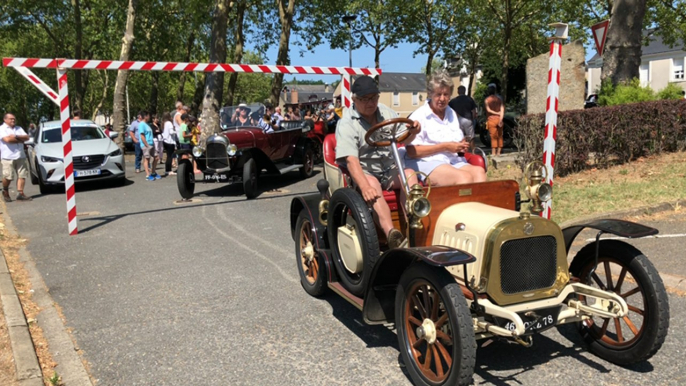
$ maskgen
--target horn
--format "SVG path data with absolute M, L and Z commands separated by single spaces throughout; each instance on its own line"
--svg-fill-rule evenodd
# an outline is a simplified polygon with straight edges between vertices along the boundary
M 431 204 L 429 200 L 424 197 L 420 197 L 413 200 L 410 204 L 410 214 L 411 212 L 410 228 L 415 229 L 422 229 L 423 225 L 421 221 L 422 218 L 428 216 L 431 210 Z
M 328 215 L 329 201 L 327 200 L 321 200 L 318 206 L 319 218 L 319 220 L 322 225 L 327 226 L 328 220 Z

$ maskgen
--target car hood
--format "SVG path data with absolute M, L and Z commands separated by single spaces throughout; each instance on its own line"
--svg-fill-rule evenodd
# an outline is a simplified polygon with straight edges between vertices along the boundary
M 107 155 L 117 150 L 118 148 L 114 142 L 108 138 L 100 138 L 102 139 L 97 139 L 81 141 L 72 141 L 72 156 L 94 155 L 101 154 Z M 48 144 L 41 144 L 36 147 L 36 153 L 42 156 L 47 156 L 59 158 L 64 158 L 62 143 L 50 143 Z

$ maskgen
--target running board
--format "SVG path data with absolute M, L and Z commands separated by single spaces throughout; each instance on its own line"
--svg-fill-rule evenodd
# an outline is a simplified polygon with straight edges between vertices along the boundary
M 335 292 L 346 300 L 361 311 L 363 310 L 363 299 L 356 296 L 352 294 L 348 291 L 338 282 L 328 282 L 328 287 L 331 288 Z
M 287 165 L 282 168 L 279 168 L 280 174 L 284 174 L 294 170 L 300 168 L 304 165 L 300 164 L 294 164 L 292 165 Z

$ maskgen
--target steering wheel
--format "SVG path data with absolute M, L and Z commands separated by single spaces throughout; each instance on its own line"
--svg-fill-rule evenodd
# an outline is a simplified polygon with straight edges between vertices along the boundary
M 393 142 L 401 142 L 408 138 L 411 134 L 405 125 L 398 126 L 401 124 L 414 124 L 412 120 L 405 118 L 395 118 L 386 120 L 385 120 L 371 127 L 367 132 L 365 136 L 365 140 L 368 145 L 377 147 L 388 146 Z M 394 125 L 392 128 L 382 130 L 384 127 Z

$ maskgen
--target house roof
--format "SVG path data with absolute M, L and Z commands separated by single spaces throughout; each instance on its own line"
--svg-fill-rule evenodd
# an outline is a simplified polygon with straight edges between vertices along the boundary
M 379 82 L 378 84 L 380 92 L 417 92 L 426 91 L 426 75 L 418 73 L 398 73 L 384 72 L 379 77 Z M 359 78 L 359 76 L 355 76 L 354 79 Z
M 643 36 L 649 40 L 649 44 L 642 47 L 642 56 L 664 53 L 684 51 L 685 41 L 680 40 L 672 47 L 664 43 L 662 37 L 651 34 L 655 31 L 651 29 L 643 31 Z M 592 62 L 599 61 L 600 57 L 597 53 L 587 62 L 591 63 Z

